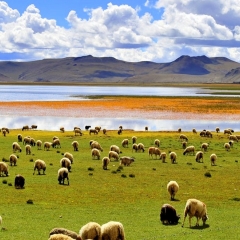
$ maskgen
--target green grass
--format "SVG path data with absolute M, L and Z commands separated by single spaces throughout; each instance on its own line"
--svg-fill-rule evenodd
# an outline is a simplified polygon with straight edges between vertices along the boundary
M 209 149 L 204 156 L 204 163 L 196 163 L 193 156 L 183 156 L 181 145 L 178 139 L 179 133 L 175 132 L 123 131 L 123 135 L 118 135 L 116 131 L 108 131 L 107 135 L 103 135 L 101 131 L 98 135 L 89 135 L 85 130 L 83 136 L 75 137 L 73 132 L 30 131 L 10 130 L 10 134 L 4 137 L 0 134 L 0 159 L 8 159 L 12 151 L 12 143 L 17 140 L 18 133 L 45 141 L 51 141 L 53 136 L 59 136 L 63 148 L 46 151 L 32 147 L 32 155 L 26 155 L 22 144 L 23 151 L 16 154 L 19 156 L 17 166 L 9 168 L 10 177 L 0 177 L 1 200 L 0 213 L 3 219 L 3 229 L 0 233 L 0 239 L 12 239 L 25 240 L 32 239 L 39 240 L 48 239 L 48 232 L 55 227 L 63 227 L 78 232 L 80 228 L 88 222 L 95 221 L 101 225 L 111 220 L 120 221 L 124 226 L 127 240 L 142 239 L 146 240 L 161 239 L 238 239 L 240 232 L 238 225 L 239 220 L 240 180 L 239 174 L 240 166 L 239 143 L 235 143 L 230 152 L 224 151 L 223 144 L 229 139 L 222 133 L 213 133 L 213 139 L 203 138 L 191 132 L 185 132 L 189 139 L 189 144 L 194 145 L 199 151 L 201 143 L 206 141 L 210 144 Z M 135 161 L 131 166 L 119 168 L 119 162 L 111 161 L 106 171 L 102 169 L 101 160 L 92 160 L 89 144 L 90 139 L 98 140 L 102 147 L 101 158 L 108 155 L 110 145 L 115 144 L 121 148 L 122 154 L 135 157 Z M 187 217 L 184 228 L 180 227 L 187 198 L 196 198 L 206 203 L 209 217 L 207 227 L 189 228 Z M 71 152 L 74 156 L 74 161 L 70 175 L 70 185 L 59 185 L 57 179 L 57 173 L 62 153 L 67 151 Z M 175 151 L 178 155 L 177 164 L 171 164 L 168 158 L 166 163 L 148 157 L 147 148 L 151 146 L 157 137 L 161 142 L 160 149 L 166 152 Z M 172 226 L 164 226 L 159 219 L 160 208 L 165 202 L 173 205 L 181 216 L 179 224 Z M 143 153 L 132 152 L 130 143 L 129 148 L 121 147 L 121 141 L 125 138 L 131 139 L 133 135 L 138 136 L 137 143 L 142 142 L 147 150 Z M 31 160 L 42 159 L 47 163 L 46 175 L 33 175 L 33 164 Z M 180 187 L 179 191 L 176 196 L 176 201 L 170 201 L 170 197 L 166 189 L 169 180 L 176 180 Z M 26 180 L 25 189 L 14 189 L 14 178 L 17 173 L 22 174 Z M 209 157 L 212 153 L 217 153 L 217 166 L 211 166 Z M 79 143 L 79 152 L 74 152 L 70 143 L 76 139 Z M 192 226 L 196 222 L 195 217 L 192 221 Z M 4 179 L 8 183 L 3 183 Z

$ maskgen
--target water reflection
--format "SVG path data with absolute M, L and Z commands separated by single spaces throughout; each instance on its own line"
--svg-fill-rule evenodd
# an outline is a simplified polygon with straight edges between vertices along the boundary
M 21 129 L 23 125 L 30 125 L 34 124 L 38 125 L 38 130 L 58 131 L 62 125 L 65 129 L 65 130 L 70 131 L 76 126 L 77 126 L 83 129 L 86 125 L 90 125 L 93 127 L 100 126 L 109 130 L 116 130 L 121 124 L 124 129 L 131 129 L 137 131 L 141 131 L 145 129 L 145 126 L 148 126 L 149 131 L 176 131 L 179 127 L 184 131 L 190 131 L 195 128 L 199 131 L 203 129 L 214 131 L 216 127 L 220 127 L 220 129 L 231 128 L 236 131 L 240 131 L 240 126 L 238 121 L 213 121 L 205 120 L 207 121 L 191 120 L 169 120 L 163 119 L 159 120 L 153 119 L 141 119 L 111 118 L 81 118 L 59 117 L 45 117 L 41 116 L 29 117 L 22 117 L 2 116 L 1 121 L 1 127 L 7 127 L 11 129 Z

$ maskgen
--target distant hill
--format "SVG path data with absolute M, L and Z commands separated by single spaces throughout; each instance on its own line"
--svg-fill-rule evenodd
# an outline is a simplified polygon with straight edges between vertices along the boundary
M 148 61 L 136 62 L 129 62 L 118 60 L 112 57 L 94 57 L 90 55 L 81 57 L 71 57 L 59 59 L 47 59 L 36 61 L 26 62 L 0 61 L 0 82 L 9 83 L 13 82 L 18 83 L 90 83 L 88 84 L 101 83 L 109 84 L 112 83 L 125 84 L 130 83 L 142 85 L 142 84 L 173 83 L 236 83 L 240 82 L 240 64 L 229 59 L 220 57 L 209 58 L 205 56 L 190 57 L 185 55 L 180 57 L 174 61 L 169 63 L 157 63 Z

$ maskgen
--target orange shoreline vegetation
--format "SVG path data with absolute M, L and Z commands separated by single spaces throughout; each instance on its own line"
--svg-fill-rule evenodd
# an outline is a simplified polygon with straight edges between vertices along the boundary
M 235 120 L 240 118 L 240 103 L 239 99 L 233 98 L 234 99 L 224 98 L 220 99 L 212 98 L 188 98 L 184 97 L 178 98 L 168 98 L 160 97 L 162 98 L 150 97 L 102 97 L 104 98 L 97 99 L 70 101 L 54 101 L 22 102 L 0 102 L 0 111 L 6 115 L 29 116 L 51 116 L 74 117 L 124 117 L 128 116 L 133 117 L 144 118 L 183 119 L 183 118 L 190 119 L 217 119 L 219 120 L 224 119 Z

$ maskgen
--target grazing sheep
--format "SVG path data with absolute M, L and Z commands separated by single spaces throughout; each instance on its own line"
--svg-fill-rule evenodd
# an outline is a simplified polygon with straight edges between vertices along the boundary
M 61 146 L 59 138 L 57 138 L 53 140 L 52 144 L 51 144 L 53 148 L 61 148 Z
M 31 155 L 31 146 L 27 144 L 25 147 L 26 153 L 26 155 Z
M 145 130 L 146 131 L 148 131 L 148 127 L 146 125 Z
M 102 239 L 101 236 L 101 227 L 98 223 L 94 222 L 90 222 L 81 227 L 81 229 L 79 231 L 79 235 L 81 239 L 82 240 L 92 239 L 96 240 L 100 240 Z
M 110 160 L 110 162 L 112 158 L 117 161 L 119 160 L 119 154 L 117 152 L 113 151 L 109 151 L 109 155 L 108 156 Z
M 220 132 L 220 128 L 219 127 L 215 127 L 217 128 L 215 129 L 218 134 Z
M 82 136 L 82 133 L 80 128 L 75 128 L 74 130 L 75 136 L 80 135 L 78 136 Z
M 155 153 L 154 153 L 157 160 L 157 156 L 159 156 L 159 160 L 161 155 L 161 150 L 159 148 L 155 147 Z
M 139 151 L 142 152 L 140 151 L 144 152 L 145 150 L 144 145 L 141 143 L 140 142 L 137 146 L 137 151 Z
M 179 186 L 177 182 L 175 181 L 170 181 L 167 185 L 167 190 L 169 193 L 172 201 L 173 199 L 174 201 L 175 196 L 179 189 Z
M 17 160 L 17 156 L 15 154 L 11 154 L 9 157 L 10 166 L 14 165 L 15 166 L 16 166 Z
M 71 239 L 73 239 L 82 240 L 79 235 L 75 232 L 64 228 L 54 228 L 50 231 L 49 236 L 49 237 L 53 235 L 60 234 L 64 235 L 65 236 L 71 237 Z
M 102 127 L 96 126 L 95 129 L 96 131 L 100 132 L 101 128 Z
M 195 147 L 193 146 L 190 146 L 186 147 L 186 148 L 183 153 L 183 155 L 190 154 L 191 152 L 192 156 L 195 152 Z
M 102 164 L 103 170 L 107 170 L 107 166 L 109 165 L 110 161 L 111 160 L 107 157 L 104 157 L 102 160 Z
M 127 148 L 129 143 L 129 140 L 127 139 L 122 140 L 122 144 L 121 142 L 122 146 L 122 147 Z
M 18 134 L 17 138 L 18 140 L 18 142 L 22 142 L 22 140 L 23 138 L 21 134 Z
M 25 178 L 21 175 L 19 174 L 15 176 L 15 180 L 14 185 L 16 189 L 23 189 L 25 184 Z
M 129 166 L 130 166 L 131 163 L 135 161 L 133 157 L 123 156 L 124 157 L 120 157 L 120 165 Z
M 48 150 L 46 151 L 50 150 L 50 148 L 52 144 L 51 142 L 44 142 L 44 150 Z
M 234 143 L 234 142 L 235 141 L 231 140 L 230 139 L 229 144 L 232 148 Z
M 30 144 L 31 140 L 30 136 L 25 136 L 27 137 L 24 137 L 23 141 L 23 145 Z
M 7 163 L 3 162 L 0 162 L 0 176 L 3 176 L 4 173 L 6 177 L 7 175 L 8 177 L 8 167 Z
M 40 175 L 40 170 L 44 171 L 43 172 L 43 174 L 45 174 L 46 166 L 46 164 L 43 160 L 37 159 L 34 164 L 34 169 L 33 176 L 35 173 L 36 168 L 38 171 L 38 175 Z
M 176 163 L 177 155 L 175 152 L 170 152 L 169 156 L 171 160 L 171 162 L 172 164 Z
M 156 147 L 160 147 L 160 140 L 159 139 L 155 139 L 154 142 L 154 144 Z
M 232 135 L 232 133 L 231 129 L 224 129 L 224 134 L 227 134 Z
M 64 155 L 64 157 L 68 158 L 71 162 L 72 165 L 74 159 L 72 154 L 68 152 L 65 152 Z
M 26 125 L 22 127 L 22 131 L 27 130 L 29 130 L 29 126 L 27 125 Z
M 211 154 L 210 159 L 211 165 L 213 166 L 217 165 L 216 164 L 217 157 L 216 154 Z
M 63 134 L 65 131 L 64 127 L 60 127 L 60 130 Z
M 201 148 L 202 150 L 203 148 L 204 152 L 206 152 L 208 148 L 209 144 L 207 143 L 202 143 Z
M 99 142 L 95 141 L 92 141 L 90 145 L 91 149 L 95 148 L 101 151 L 103 151 L 103 150 Z
M 194 134 L 197 134 L 197 132 L 195 128 L 193 128 L 192 131 Z
M 35 146 L 36 144 L 35 139 L 34 138 L 30 138 L 30 144 L 31 146 Z
M 87 130 L 91 128 L 91 126 L 90 125 L 86 125 L 85 128 L 85 130 Z
M 202 131 L 201 131 L 199 135 L 202 137 L 206 137 L 206 131 L 204 130 Z
M 212 133 L 211 132 L 207 130 L 206 133 L 206 137 L 208 137 L 212 138 Z
M 68 158 L 64 157 L 60 160 L 60 166 L 68 169 L 69 173 L 71 170 L 71 162 Z
M 63 167 L 59 169 L 58 172 L 58 180 L 59 184 L 63 184 L 64 186 L 64 182 L 66 178 L 68 182 L 68 186 L 69 184 L 69 176 L 68 178 L 69 173 L 67 168 Z
M 37 125 L 31 125 L 31 129 L 37 129 Z
M 91 133 L 95 133 L 93 134 L 96 135 L 98 134 L 98 131 L 95 129 L 89 129 L 89 133 L 91 136 Z
M 154 154 L 157 159 L 158 154 L 160 158 L 161 153 L 160 149 L 155 147 L 149 147 L 148 151 L 149 155 L 150 158 L 150 154 L 153 159 L 152 155 Z
M 172 205 L 168 204 L 163 204 L 161 208 L 160 215 L 160 221 L 164 224 L 177 224 L 180 218 L 180 215 L 177 215 L 176 210 Z
M 204 153 L 202 151 L 198 151 L 195 156 L 196 163 L 197 162 L 201 163 L 200 162 L 201 158 L 202 159 L 202 163 L 203 163 L 203 159 Z
M 189 225 L 191 228 L 191 218 L 195 216 L 197 219 L 196 226 L 199 226 L 199 220 L 202 219 L 203 223 L 204 226 L 205 224 L 205 223 L 208 218 L 207 213 L 207 209 L 205 204 L 199 200 L 195 199 L 188 199 L 186 203 L 186 205 L 184 211 L 184 219 L 182 225 L 183 228 L 185 220 L 188 214 L 189 216 Z
M 96 159 L 100 160 L 100 152 L 97 148 L 93 148 L 91 151 L 91 153 L 92 159 L 98 158 Z
M 79 143 L 77 141 L 73 141 L 72 144 L 74 151 L 78 151 Z
M 135 142 L 132 146 L 132 153 L 134 149 L 136 153 L 138 149 L 138 146 Z
M 2 131 L 3 136 L 6 137 L 7 132 L 4 128 Z
M 5 130 L 7 132 L 5 133 L 10 133 L 10 132 L 9 128 L 5 127 L 2 127 L 2 131 Z
M 137 140 L 137 138 L 138 137 L 134 136 L 132 138 L 132 144 L 135 144 Z
M 107 132 L 107 131 L 104 127 L 103 132 L 104 136 Z
M 118 239 L 125 240 L 125 234 L 124 229 L 122 223 L 114 221 L 109 221 L 111 222 L 106 223 L 101 226 L 101 230 L 102 240 L 113 240 Z
M 50 236 L 48 240 L 75 240 L 69 236 L 62 234 L 54 234 Z
M 167 156 L 166 152 L 162 152 L 160 156 L 160 161 L 161 159 L 164 164 L 166 162 L 166 158 Z
M 124 130 L 120 129 L 118 131 L 118 135 L 122 134 L 122 131 Z
M 187 146 L 187 143 L 188 142 L 184 141 L 182 143 L 182 147 L 184 150 Z
M 229 138 L 229 140 L 234 140 L 232 141 L 238 142 L 238 137 L 235 135 L 230 135 Z
M 37 140 L 36 143 L 38 151 L 39 150 L 41 150 L 42 145 L 42 141 L 41 140 Z
M 113 151 L 119 154 L 121 153 L 120 148 L 116 145 L 111 145 L 110 147 L 110 151 Z
M 231 147 L 229 143 L 225 143 L 224 146 L 224 147 L 226 151 L 230 151 L 230 149 Z
M 177 132 L 180 133 L 181 133 L 182 129 L 181 131 L 181 128 L 178 128 Z
M 13 152 L 19 151 L 20 153 L 22 150 L 20 146 L 17 142 L 13 142 L 12 146 L 13 150 Z
M 182 134 L 179 136 L 180 141 L 181 140 L 183 140 L 188 142 L 188 139 L 186 135 Z

